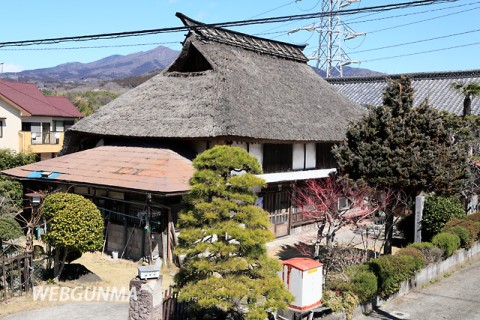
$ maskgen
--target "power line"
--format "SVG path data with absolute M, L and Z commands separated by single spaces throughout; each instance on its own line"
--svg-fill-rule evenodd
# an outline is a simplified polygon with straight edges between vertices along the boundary
M 476 42 L 472 43 L 454 46 L 442 48 L 430 50 L 418 52 L 407 54 L 398 55 L 380 58 L 365 60 L 362 62 L 371 62 L 376 61 L 385 60 L 403 57 L 430 53 L 454 49 L 467 47 L 471 46 L 480 45 L 480 42 Z
M 337 15 L 351 15 L 363 12 L 381 12 L 405 8 L 423 6 L 449 2 L 455 2 L 459 0 L 418 0 L 414 1 L 353 9 L 340 10 L 330 13 L 318 12 L 320 13 L 293 15 L 269 18 L 255 19 L 226 22 L 210 24 L 205 24 L 206 27 L 227 27 L 242 26 L 256 24 L 261 24 L 285 22 L 299 20 L 303 20 L 319 18 L 332 14 Z M 31 40 L 27 40 L 4 42 L 0 42 L 0 47 L 22 46 L 46 44 L 54 44 L 64 42 L 68 42 L 89 41 L 103 39 L 112 39 L 137 36 L 153 35 L 154 34 L 178 32 L 190 30 L 186 25 L 179 27 L 172 27 L 156 29 L 133 31 L 77 36 L 54 38 L 50 38 Z
M 472 30 L 459 33 L 452 34 L 425 39 L 414 41 L 398 44 L 391 45 L 380 47 L 369 49 L 350 52 L 348 53 L 352 54 L 368 52 L 380 50 L 397 47 L 426 42 L 436 40 L 452 37 L 457 36 L 473 33 L 480 32 L 480 29 L 475 29 L 477 30 Z
M 133 44 L 115 45 L 111 45 L 91 46 L 69 47 L 44 48 L 0 48 L 0 51 L 46 51 L 65 50 L 88 49 L 114 48 L 123 47 L 129 47 L 146 46 L 155 45 L 178 44 L 182 44 L 177 41 L 172 41 L 170 42 L 163 42 L 141 43 Z
M 360 23 L 371 22 L 389 19 L 393 18 L 397 18 L 409 16 L 422 14 L 425 13 L 430 13 L 438 11 L 450 10 L 450 9 L 468 6 L 474 5 L 480 3 L 480 1 L 476 1 L 470 3 L 440 8 L 414 12 L 410 13 L 403 14 L 377 18 L 351 22 L 349 21 L 357 20 L 357 19 L 377 14 L 380 12 L 377 12 L 360 17 L 349 19 L 344 20 L 344 22 L 348 22 L 350 24 L 356 24 Z
M 368 34 L 370 34 L 384 31 L 398 28 L 412 25 L 425 22 L 434 20 L 454 15 L 479 9 L 480 7 L 480 6 L 474 8 L 462 10 L 460 11 L 447 14 L 434 17 L 421 20 L 412 22 L 384 28 L 371 31 L 367 31 Z
M 403 17 L 408 16 L 421 14 L 426 13 L 430 13 L 438 11 L 450 10 L 450 9 L 468 6 L 474 5 L 480 3 L 480 1 L 476 1 L 470 3 L 447 7 L 428 10 L 410 13 L 397 15 L 393 15 L 386 17 L 364 20 L 360 21 L 350 22 L 356 19 L 365 17 L 381 13 L 382 12 L 376 12 L 359 17 L 351 19 L 346 19 L 342 21 L 350 23 L 348 24 L 353 24 L 377 21 Z M 282 34 L 288 34 L 290 30 L 285 30 L 270 32 L 268 31 L 274 30 L 287 25 L 294 23 L 294 22 L 277 27 L 271 28 L 259 33 L 253 34 L 257 36 L 270 35 L 280 35 L 273 38 L 278 38 Z M 298 29 L 306 28 L 312 25 L 310 24 L 301 27 Z M 452 14 L 441 16 L 437 18 L 445 17 L 451 15 Z M 413 23 L 419 23 L 425 21 L 423 20 Z M 461 11 L 458 13 L 462 13 L 466 11 Z M 399 25 L 394 28 L 400 27 Z M 474 8 L 474 10 L 478 8 Z

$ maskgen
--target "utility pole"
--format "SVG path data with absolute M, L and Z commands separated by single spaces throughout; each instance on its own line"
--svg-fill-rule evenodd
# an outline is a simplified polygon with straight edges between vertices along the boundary
M 343 76 L 343 67 L 352 63 L 360 63 L 357 61 L 352 61 L 342 48 L 342 42 L 348 40 L 352 39 L 358 36 L 364 36 L 366 33 L 356 33 L 341 20 L 341 16 L 338 12 L 352 3 L 360 2 L 362 0 L 322 0 L 321 9 L 322 15 L 319 22 L 312 27 L 295 29 L 288 33 L 296 32 L 301 30 L 316 31 L 319 33 L 318 44 L 317 50 L 311 60 L 316 60 L 316 68 L 321 70 L 325 73 L 325 77 L 329 78 L 333 76 Z

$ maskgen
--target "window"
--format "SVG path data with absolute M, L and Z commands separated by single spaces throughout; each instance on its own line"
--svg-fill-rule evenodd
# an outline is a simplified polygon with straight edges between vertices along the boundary
M 64 121 L 60 121 L 57 120 L 53 121 L 53 131 L 56 132 L 63 132 L 64 130 Z
M 263 169 L 265 173 L 284 172 L 292 171 L 293 148 L 291 144 L 264 144 L 263 149 Z
M 319 169 L 325 169 L 336 168 L 337 164 L 332 152 L 332 149 L 334 145 L 333 143 L 317 143 L 316 148 L 316 168 Z
M 3 136 L 3 127 L 4 119 L 0 119 L 0 138 L 4 137 Z

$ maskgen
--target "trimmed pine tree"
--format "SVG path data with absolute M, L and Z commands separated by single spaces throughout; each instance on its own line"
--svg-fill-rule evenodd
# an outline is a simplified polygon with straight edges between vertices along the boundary
M 267 256 L 265 243 L 274 238 L 269 229 L 268 213 L 256 205 L 257 196 L 252 188 L 265 185 L 264 181 L 253 174 L 261 174 L 261 168 L 256 158 L 239 148 L 227 146 L 217 146 L 199 155 L 193 162 L 196 172 L 190 181 L 191 190 L 185 198 L 186 208 L 180 213 L 179 222 L 181 229 L 176 253 L 184 258 L 180 270 L 175 278 L 180 300 L 189 302 L 192 310 L 198 315 L 207 310 L 225 315 L 230 314 L 236 319 L 266 319 L 267 311 L 285 307 L 292 297 L 276 273 L 279 269 L 279 262 Z

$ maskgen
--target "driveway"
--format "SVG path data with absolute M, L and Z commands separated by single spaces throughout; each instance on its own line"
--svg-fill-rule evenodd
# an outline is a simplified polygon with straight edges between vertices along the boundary
M 432 283 L 421 289 L 417 289 L 400 298 L 383 305 L 378 311 L 369 316 L 359 316 L 355 317 L 356 320 L 377 319 L 413 319 L 418 320 L 457 319 L 480 320 L 480 259 L 477 258 L 473 263 L 465 265 L 464 267 L 448 276 L 441 279 L 436 283 Z
M 57 306 L 17 313 L 3 318 L 1 319 L 10 320 L 53 320 L 51 319 L 60 320 L 81 320 L 85 319 L 106 320 L 117 320 L 128 319 L 128 303 L 114 303 L 88 302 L 86 303 L 76 303 Z

